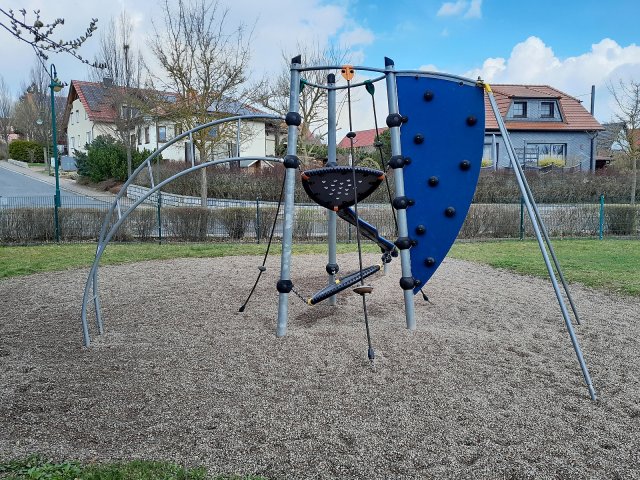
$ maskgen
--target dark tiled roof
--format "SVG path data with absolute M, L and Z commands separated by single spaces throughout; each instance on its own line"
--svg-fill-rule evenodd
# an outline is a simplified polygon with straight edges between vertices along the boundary
M 567 131 L 589 131 L 604 130 L 601 125 L 584 107 L 577 99 L 547 85 L 516 85 L 496 84 L 491 86 L 500 114 L 505 118 L 513 99 L 538 98 L 544 98 L 557 99 L 563 120 L 562 122 L 529 121 L 520 119 L 516 121 L 512 120 L 504 120 L 508 130 Z M 490 106 L 488 98 L 485 93 L 485 130 L 498 130 L 498 124 Z

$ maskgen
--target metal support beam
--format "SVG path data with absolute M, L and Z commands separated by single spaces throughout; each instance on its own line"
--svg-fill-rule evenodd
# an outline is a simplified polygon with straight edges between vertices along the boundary
M 337 93 L 335 89 L 335 75 L 330 73 L 327 77 L 328 95 L 328 150 L 327 167 L 332 167 L 337 165 L 337 155 L 336 151 L 337 145 L 336 126 L 337 128 L 336 113 L 336 99 Z M 331 265 L 337 265 L 337 214 L 333 211 L 327 210 L 328 214 L 328 263 Z M 328 273 L 329 276 L 328 281 L 329 285 L 335 284 L 336 277 L 335 273 Z M 329 305 L 336 305 L 337 301 L 336 295 L 332 295 L 328 300 Z
M 394 65 L 389 59 L 385 59 L 386 63 L 385 67 L 388 105 L 389 114 L 399 113 L 396 84 L 396 76 L 394 70 Z M 406 324 L 409 330 L 416 330 L 414 307 L 414 297 L 413 290 L 403 290 L 404 296 Z M 390 127 L 391 147 L 391 152 L 392 156 L 401 155 L 400 131 L 400 127 Z M 399 237 L 408 237 L 408 227 L 406 213 L 406 209 L 400 209 L 396 211 Z M 411 277 L 410 249 L 401 249 L 400 254 L 402 277 Z M 399 168 L 394 171 L 395 196 L 400 197 L 405 196 L 404 189 L 404 184 L 403 169 Z
M 550 242 L 546 234 L 546 229 L 540 217 L 532 195 L 521 167 L 518 162 L 505 125 L 490 87 L 487 83 L 485 86 L 492 110 L 494 114 L 507 149 L 508 154 L 515 173 L 518 184 L 526 207 L 546 266 L 573 346 L 575 352 L 586 384 L 588 388 L 591 399 L 596 400 L 596 393 L 594 388 L 576 336 L 565 304 L 562 296 L 548 255 L 542 238 L 541 227 L 545 230 L 545 238 L 550 247 Z M 559 271 L 559 265 L 556 265 Z

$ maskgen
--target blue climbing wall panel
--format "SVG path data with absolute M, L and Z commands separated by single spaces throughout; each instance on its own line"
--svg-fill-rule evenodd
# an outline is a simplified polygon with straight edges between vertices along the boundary
M 404 167 L 405 196 L 415 200 L 415 205 L 407 208 L 407 219 L 410 238 L 418 242 L 410 251 L 412 275 L 422 283 L 413 290 L 415 294 L 430 279 L 445 257 L 456 238 L 467 214 L 477 185 L 483 152 L 485 117 L 483 88 L 447 78 L 412 76 L 397 76 L 399 113 L 409 118 L 401 127 L 401 146 L 403 156 L 411 158 L 411 163 Z

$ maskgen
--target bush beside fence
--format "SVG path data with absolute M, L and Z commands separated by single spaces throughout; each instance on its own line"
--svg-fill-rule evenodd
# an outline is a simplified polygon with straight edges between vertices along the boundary
M 155 241 L 162 240 L 183 241 L 265 241 L 270 234 L 277 207 L 271 202 L 226 202 L 223 206 L 205 208 L 197 207 L 174 207 L 145 204 L 138 207 L 123 223 L 114 237 L 118 241 Z M 572 205 L 539 205 L 539 211 L 550 235 L 554 237 L 598 236 L 601 222 L 604 235 L 639 236 L 640 206 L 622 205 L 605 205 L 602 215 L 599 205 L 589 204 Z M 531 223 L 521 204 L 472 204 L 459 236 L 464 239 L 483 238 L 515 238 L 533 235 Z M 27 243 L 52 242 L 55 238 L 54 209 L 51 202 L 27 206 L 29 202 L 23 201 L 16 207 L 0 204 L 0 243 Z M 104 201 L 89 207 L 64 205 L 59 210 L 60 240 L 68 242 L 96 241 L 105 215 L 110 205 Z M 299 241 L 324 241 L 327 237 L 328 210 L 315 205 L 296 205 L 293 232 L 294 238 Z M 391 209 L 388 205 L 361 203 L 359 209 L 360 216 L 379 230 L 380 234 L 394 240 L 397 235 Z M 340 242 L 355 241 L 356 228 L 338 218 L 337 236 Z M 282 237 L 282 207 L 275 229 L 275 237 Z M 115 211 L 110 225 L 119 219 Z

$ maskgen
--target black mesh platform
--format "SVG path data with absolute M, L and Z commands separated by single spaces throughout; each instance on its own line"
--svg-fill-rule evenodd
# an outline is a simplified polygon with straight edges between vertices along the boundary
M 369 196 L 380 184 L 385 179 L 382 171 L 364 167 L 355 167 L 355 188 L 354 188 L 352 166 L 335 166 L 305 171 L 301 174 L 302 184 L 309 197 L 315 202 L 322 206 L 331 210 L 336 211 L 355 205 L 354 189 L 359 202 Z
M 360 281 L 360 271 L 348 275 L 332 285 L 329 285 L 316 293 L 316 294 L 307 300 L 308 305 L 314 305 L 354 285 Z M 362 270 L 362 279 L 364 279 L 379 271 L 381 267 L 378 265 L 373 265 Z

